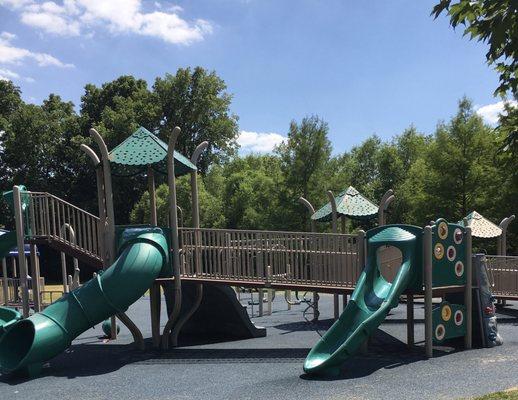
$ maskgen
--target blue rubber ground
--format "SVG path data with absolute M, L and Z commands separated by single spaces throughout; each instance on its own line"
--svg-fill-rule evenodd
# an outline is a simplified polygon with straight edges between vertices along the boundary
M 449 399 L 465 398 L 518 386 L 518 303 L 511 303 L 500 316 L 499 325 L 505 343 L 502 347 L 464 351 L 437 352 L 437 358 L 425 360 L 421 350 L 412 352 L 406 349 L 405 304 L 394 310 L 373 339 L 367 354 L 358 356 L 346 363 L 342 376 L 328 380 L 319 380 L 303 375 L 302 367 L 305 356 L 319 337 L 316 328 L 322 333 L 329 325 L 332 312 L 332 297 L 324 295 L 321 300 L 322 322 L 317 326 L 306 323 L 302 316 L 303 305 L 295 306 L 289 311 L 281 296 L 276 296 L 273 315 L 252 319 L 258 324 L 268 328 L 267 337 L 233 342 L 200 344 L 178 348 L 167 353 L 141 352 L 133 349 L 128 330 L 122 325 L 119 341 L 103 344 L 100 325 L 80 336 L 66 353 L 53 360 L 45 368 L 41 377 L 28 381 L 8 379 L 0 375 L 0 398 L 11 399 L 219 399 Z M 145 337 L 150 337 L 149 298 L 142 298 L 129 309 L 128 313 L 141 328 Z M 416 304 L 416 341 L 423 339 L 422 304 Z

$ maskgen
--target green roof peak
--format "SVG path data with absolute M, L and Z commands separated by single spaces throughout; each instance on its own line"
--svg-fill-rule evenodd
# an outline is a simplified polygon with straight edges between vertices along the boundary
M 167 153 L 168 145 L 155 135 L 143 127 L 139 127 L 136 131 L 117 146 L 109 152 L 109 159 L 113 164 L 113 171 L 114 175 L 123 176 L 131 176 L 146 171 L 149 164 L 154 170 L 163 174 L 167 174 Z M 175 151 L 174 153 L 175 165 L 175 175 L 179 176 L 197 170 L 196 166 L 189 161 L 185 156 Z
M 345 216 L 354 219 L 370 219 L 377 215 L 379 207 L 363 196 L 353 187 L 350 186 L 337 196 L 335 198 L 338 216 Z M 330 203 L 327 203 L 310 217 L 314 220 L 323 222 L 332 220 L 332 208 Z

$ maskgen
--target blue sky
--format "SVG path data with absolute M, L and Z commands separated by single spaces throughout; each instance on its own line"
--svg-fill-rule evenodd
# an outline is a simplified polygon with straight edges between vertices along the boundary
M 167 2 L 134 0 L 68 0 L 62 1 L 0 0 L 0 77 L 11 79 L 20 86 L 27 101 L 39 103 L 52 92 L 79 105 L 85 83 L 100 84 L 124 74 L 130 74 L 146 79 L 151 85 L 154 78 L 182 67 L 199 65 L 217 72 L 227 83 L 229 91 L 234 94 L 232 109 L 240 118 L 242 151 L 267 151 L 286 135 L 291 119 L 300 120 L 306 115 L 317 114 L 329 123 L 335 153 L 347 150 L 374 133 L 387 140 L 413 124 L 421 131 L 431 133 L 440 119 L 445 120 L 455 113 L 458 99 L 467 94 L 490 122 L 500 106 L 492 94 L 497 85 L 497 74 L 485 64 L 485 46 L 464 38 L 461 31 L 453 32 L 444 16 L 435 21 L 429 16 L 435 1 L 397 0 L 354 1 L 350 0 L 199 0 Z

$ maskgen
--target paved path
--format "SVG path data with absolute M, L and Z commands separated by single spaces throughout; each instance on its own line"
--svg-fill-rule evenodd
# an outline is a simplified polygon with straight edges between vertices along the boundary
M 66 353 L 53 360 L 39 378 L 29 381 L 12 381 L 0 375 L 0 399 L 125 399 L 321 399 L 451 399 L 474 396 L 518 386 L 518 303 L 512 303 L 501 316 L 499 327 L 505 342 L 503 346 L 491 349 L 477 349 L 469 351 L 441 351 L 433 360 L 425 360 L 421 351 L 410 352 L 403 342 L 406 337 L 404 304 L 394 310 L 373 339 L 367 354 L 358 356 L 348 361 L 341 376 L 327 380 L 312 379 L 303 374 L 302 365 L 308 351 L 330 324 L 331 320 L 324 320 L 317 326 L 305 322 L 302 316 L 303 305 L 295 306 L 289 312 L 281 296 L 276 296 L 273 315 L 254 319 L 257 325 L 268 327 L 267 337 L 233 342 L 201 344 L 181 347 L 166 353 L 142 352 L 133 349 L 129 334 L 123 326 L 119 340 L 107 344 L 100 340 L 101 333 L 100 326 L 84 333 Z M 148 298 L 142 298 L 129 309 L 129 314 L 143 330 L 145 336 L 150 337 Z M 332 296 L 322 296 L 321 309 L 323 318 L 332 316 Z M 416 341 L 423 338 L 423 321 L 416 326 Z M 415 318 L 423 320 L 422 304 L 417 304 Z

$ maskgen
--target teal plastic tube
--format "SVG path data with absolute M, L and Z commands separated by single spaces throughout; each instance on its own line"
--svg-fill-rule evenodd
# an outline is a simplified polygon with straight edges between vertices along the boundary
M 133 303 L 141 297 L 159 275 L 162 269 L 168 265 L 168 249 L 166 239 L 160 228 L 148 228 L 144 229 L 129 229 L 123 233 L 124 241 L 119 252 L 119 256 L 111 267 L 77 289 L 62 297 L 43 311 L 16 323 L 0 338 L 0 368 L 3 373 L 25 372 L 32 376 L 38 373 L 43 363 L 56 356 L 69 347 L 73 339 L 91 327 L 120 312 L 124 312 Z

